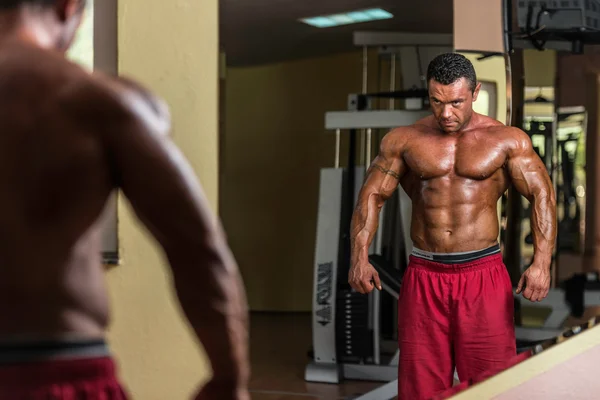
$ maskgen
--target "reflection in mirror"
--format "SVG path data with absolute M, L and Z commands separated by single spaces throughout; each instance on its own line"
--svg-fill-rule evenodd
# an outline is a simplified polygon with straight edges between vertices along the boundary
M 586 197 L 595 192 L 592 179 L 586 188 L 586 181 L 596 170 L 586 171 L 586 146 L 596 148 L 592 135 L 586 136 L 588 112 L 592 126 L 596 122 L 597 92 L 585 94 L 584 90 L 575 91 L 576 100 L 567 104 L 580 107 L 560 108 L 564 93 L 561 86 L 561 101 L 555 88 L 557 76 L 557 52 L 583 52 L 584 44 L 597 44 L 600 37 L 591 35 L 587 27 L 590 20 L 585 13 L 600 10 L 598 1 L 508 1 L 503 2 L 505 22 L 502 32 L 506 34 L 505 42 L 507 81 L 506 93 L 507 99 L 507 123 L 523 130 L 530 136 L 533 147 L 546 166 L 556 192 L 557 208 L 557 240 L 552 262 L 552 285 L 548 295 L 542 302 L 532 302 L 515 293 L 515 331 L 518 350 L 514 358 L 493 371 L 489 371 L 469 382 L 463 382 L 438 398 L 473 399 L 493 398 L 498 400 L 524 398 L 550 398 L 551 392 L 547 387 L 557 388 L 563 394 L 552 398 L 575 398 L 570 383 L 577 380 L 574 376 L 563 378 L 555 372 L 561 368 L 554 368 L 555 382 L 541 382 L 545 390 L 537 390 L 532 386 L 534 373 L 525 378 L 519 375 L 535 369 L 546 371 L 552 369 L 547 364 L 558 365 L 561 353 L 566 354 L 565 348 L 585 354 L 587 366 L 579 369 L 593 369 L 588 350 L 594 347 L 600 350 L 600 334 L 589 330 L 598 325 L 599 320 L 595 319 L 565 331 L 565 326 L 587 318 L 586 307 L 598 302 L 598 274 L 581 274 L 579 269 L 586 235 L 589 239 L 594 233 L 591 227 L 593 220 L 588 221 L 588 233 L 585 225 Z M 531 229 L 532 208 L 530 202 L 511 189 L 502 208 L 502 239 L 505 262 L 515 286 L 522 273 L 533 261 L 533 243 Z M 592 383 L 588 374 L 588 385 L 578 398 L 590 398 Z M 568 71 L 583 80 L 585 70 Z M 489 42 L 476 48 L 482 50 L 491 49 Z M 594 344 L 584 351 L 585 340 Z M 471 32 L 470 27 L 463 30 L 466 38 Z M 485 108 L 485 95 L 482 103 L 473 106 Z M 455 16 L 455 31 L 461 28 Z M 457 394 L 475 383 L 479 383 L 463 393 Z M 485 21 L 491 24 L 494 20 L 489 16 Z M 474 63 L 478 73 L 480 66 Z M 593 79 L 597 83 L 597 72 Z M 592 161 L 589 152 L 587 158 Z
M 489 371 L 469 382 L 462 382 L 440 398 L 448 398 L 474 384 L 496 378 L 499 373 L 517 366 L 521 363 L 562 343 L 597 325 L 600 320 L 593 319 L 581 325 L 566 329 L 569 318 L 581 317 L 590 300 L 593 288 L 599 281 L 597 274 L 574 274 L 580 271 L 572 270 L 583 253 L 585 233 L 586 175 L 586 159 L 585 155 L 587 122 L 587 110 L 583 107 L 556 107 L 555 90 L 554 86 L 526 86 L 522 88 L 523 102 L 515 105 L 522 119 L 516 124 L 530 136 L 534 149 L 545 164 L 551 176 L 557 198 L 557 218 L 558 228 L 554 267 L 563 273 L 553 276 L 556 282 L 547 297 L 541 302 L 533 303 L 515 295 L 515 330 L 517 342 L 517 356 L 494 371 Z M 520 252 L 520 273 L 533 262 L 533 243 L 530 224 L 531 212 L 529 201 L 521 196 L 519 202 L 521 208 L 517 222 L 521 229 L 517 238 Z M 506 221 L 507 213 L 503 206 L 503 216 Z M 500 398 L 512 398 L 505 393 Z M 504 235 L 504 240 L 512 240 L 509 236 Z M 455 399 L 464 398 L 459 395 Z
M 479 80 L 482 84 L 480 96 L 473 106 L 476 112 L 495 118 L 508 125 L 511 106 L 516 106 L 515 113 L 522 118 L 516 125 L 530 136 L 535 150 L 546 166 L 551 176 L 557 195 L 558 220 L 557 263 L 569 264 L 569 255 L 582 252 L 585 229 L 585 137 L 587 117 L 584 107 L 556 108 L 554 86 L 522 86 L 523 103 L 511 104 L 512 78 L 506 71 L 510 71 L 506 63 L 511 61 L 508 56 L 482 57 L 481 53 L 463 53 L 473 62 Z M 573 336 L 595 322 L 563 332 L 565 320 L 578 308 L 576 304 L 565 302 L 565 298 L 579 298 L 584 292 L 576 287 L 581 277 L 565 280 L 563 287 L 552 290 L 547 299 L 539 303 L 532 303 L 515 295 L 515 329 L 518 355 L 495 371 L 490 371 L 470 382 L 462 382 L 440 398 L 446 398 L 461 391 L 474 383 L 483 381 Z M 513 266 L 520 273 L 531 264 L 533 257 L 533 245 L 530 222 L 531 214 L 529 201 L 521 196 L 519 202 L 521 209 L 518 215 L 519 235 L 516 239 L 507 234 L 508 204 L 506 193 L 499 205 L 502 226 L 501 241 L 503 248 L 507 240 L 518 240 L 520 263 Z
M 557 196 L 558 232 L 557 251 L 559 255 L 582 254 L 584 245 L 585 229 L 586 163 L 585 153 L 586 143 L 587 113 L 584 107 L 558 108 L 557 117 L 557 163 L 556 174 Z M 560 265 L 563 258 L 559 258 Z
M 534 149 L 543 161 L 550 174 L 553 175 L 553 159 L 555 151 L 555 122 L 554 87 L 524 87 L 523 119 L 522 128 L 531 138 Z M 522 269 L 530 265 L 533 261 L 533 238 L 531 230 L 531 213 L 530 202 L 522 196 L 521 203 L 523 210 L 520 230 L 521 234 L 520 242 L 521 246 L 521 260 L 520 264 Z

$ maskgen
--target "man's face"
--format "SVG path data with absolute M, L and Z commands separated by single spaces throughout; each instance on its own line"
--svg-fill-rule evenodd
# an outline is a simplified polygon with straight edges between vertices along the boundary
M 472 104 L 477 98 L 480 87 L 478 83 L 473 93 L 470 88 L 467 78 L 461 78 L 450 85 L 444 85 L 432 79 L 429 83 L 429 92 L 430 102 L 433 114 L 443 132 L 450 133 L 457 132 L 469 121 L 473 113 Z

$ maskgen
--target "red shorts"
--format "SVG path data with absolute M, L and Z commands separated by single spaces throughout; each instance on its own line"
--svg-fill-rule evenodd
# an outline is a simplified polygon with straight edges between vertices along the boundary
M 526 351 L 514 356 L 503 365 L 498 366 L 498 368 L 489 370 L 482 374 L 467 381 L 464 381 L 457 385 L 449 389 L 434 396 L 429 400 L 444 400 L 448 399 L 478 383 L 482 382 L 489 378 L 518 364 L 526 360 L 532 356 L 531 351 Z
M 0 365 L 0 399 L 13 400 L 126 400 L 127 396 L 124 390 L 116 378 L 115 366 L 111 357 L 99 358 L 64 360 L 57 360 L 16 364 L 12 365 Z
M 399 385 L 399 400 L 414 400 L 429 399 L 452 387 L 455 367 L 461 382 L 468 382 L 477 377 L 504 367 L 516 354 L 516 344 L 513 319 L 514 305 L 512 284 L 500 254 L 495 254 L 462 264 L 443 264 L 412 256 L 403 279 L 399 301 Z

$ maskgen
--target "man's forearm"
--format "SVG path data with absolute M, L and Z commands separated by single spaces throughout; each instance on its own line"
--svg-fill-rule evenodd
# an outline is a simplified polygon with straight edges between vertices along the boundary
M 360 261 L 368 261 L 368 256 L 369 248 L 379 224 L 379 214 L 384 201 L 378 194 L 370 194 L 360 199 L 354 212 L 352 220 L 351 234 L 352 262 L 353 265 Z
M 247 374 L 249 370 L 248 359 L 248 314 L 245 290 L 234 259 L 223 240 L 207 244 L 197 257 L 170 257 L 178 296 L 183 309 L 191 325 L 202 344 L 211 363 L 215 379 L 224 380 L 223 385 L 246 384 Z
M 534 253 L 534 261 L 549 268 L 551 263 L 552 256 L 555 245 L 556 237 L 556 199 L 551 191 L 538 193 L 534 195 L 531 204 L 532 209 L 531 218 L 531 227 L 533 239 Z

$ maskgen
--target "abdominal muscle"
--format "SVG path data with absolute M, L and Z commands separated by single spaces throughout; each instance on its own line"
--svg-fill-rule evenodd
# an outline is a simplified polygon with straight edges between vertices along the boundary
M 499 225 L 497 210 L 497 202 L 502 191 L 490 186 L 496 186 L 494 182 L 481 181 L 477 182 L 470 181 L 467 185 L 436 185 L 430 182 L 423 182 L 419 192 L 412 196 L 413 202 L 411 228 L 411 238 L 415 247 L 425 251 L 440 253 L 449 253 L 482 250 L 498 243 Z

